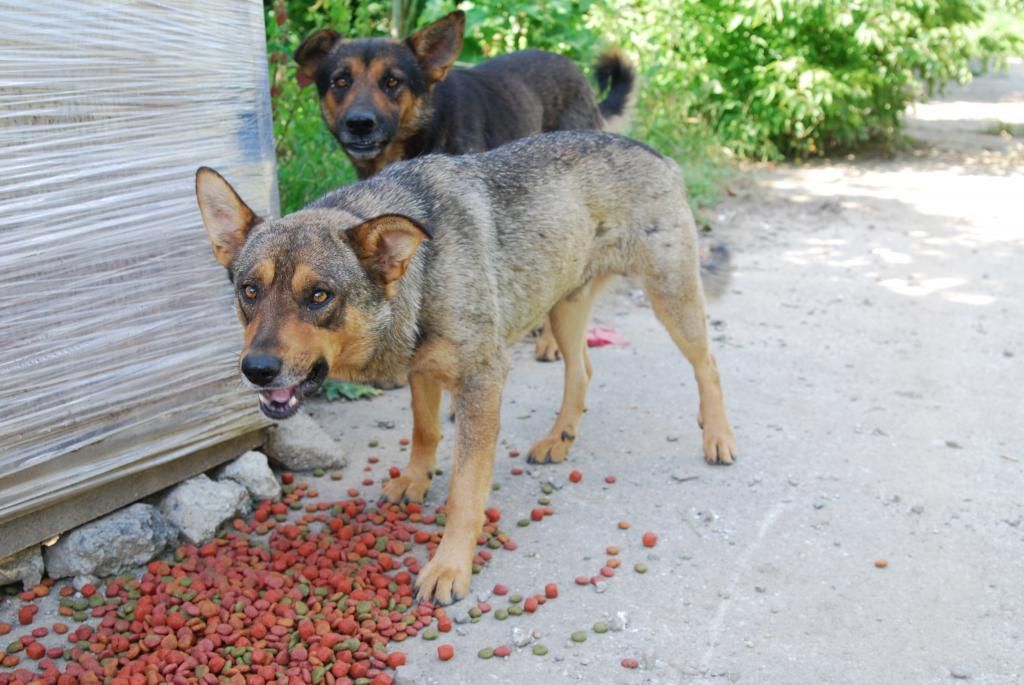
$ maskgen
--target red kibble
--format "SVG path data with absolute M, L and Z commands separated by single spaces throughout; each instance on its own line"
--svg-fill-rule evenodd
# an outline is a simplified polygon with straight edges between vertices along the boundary
M 600 569 L 600 574 L 605 577 L 609 578 L 614 576 L 615 572 L 611 567 L 605 566 Z
M 628 658 L 624 658 L 621 662 L 622 667 L 630 669 L 636 669 L 639 665 L 637 659 Z
M 292 484 L 294 481 L 294 474 L 291 472 L 283 472 L 281 475 L 281 480 L 283 484 L 288 485 Z
M 889 563 L 885 560 L 876 560 L 874 563 L 875 568 L 882 569 L 883 569 L 887 568 L 888 564 Z
M 374 480 L 370 478 L 367 478 L 362 480 L 362 485 L 366 486 L 370 486 L 374 484 Z
M 539 606 L 539 599 L 535 596 L 530 596 L 525 599 L 523 607 L 524 611 L 531 613 L 535 612 Z
M 501 584 L 496 584 L 492 590 L 493 594 L 499 596 L 503 596 L 508 594 L 508 588 Z
M 609 475 L 604 478 L 605 482 L 609 484 L 613 484 L 617 482 L 617 477 L 613 475 Z
M 575 579 L 575 584 L 583 586 L 591 584 L 591 578 L 584 576 L 577 576 Z
M 488 521 L 492 523 L 495 523 L 499 521 L 501 517 L 501 515 L 498 509 L 492 507 L 485 510 L 485 515 Z
M 494 648 L 493 652 L 494 656 L 502 658 L 510 656 L 511 650 L 508 645 L 501 645 Z
M 510 450 L 508 456 L 511 458 L 516 458 L 520 456 L 520 452 L 517 450 L 512 449 L 514 450 Z
M 405 665 L 407 661 L 406 655 L 401 652 L 394 652 L 389 654 L 386 660 L 388 667 L 392 669 L 396 669 L 403 665 Z
M 535 508 L 531 510 L 530 517 L 532 521 L 538 522 L 543 520 L 544 516 L 544 510 L 540 508 Z
M 453 658 L 455 653 L 453 645 L 449 644 L 443 644 L 438 647 L 437 651 L 439 659 L 443 661 L 447 661 Z
M 37 613 L 38 607 L 34 605 L 25 605 L 20 608 L 17 614 L 18 620 L 21 625 L 27 625 L 31 623 L 35 614 Z
M 582 481 L 583 475 L 579 470 L 572 470 L 569 475 L 569 480 L 574 483 L 578 483 Z
M 545 597 L 551 599 L 558 598 L 558 585 L 554 583 L 550 583 L 545 586 Z
M 618 523 L 618 528 L 624 530 L 629 529 L 631 525 L 628 521 L 623 520 Z
M 515 468 L 511 469 L 511 475 L 516 475 L 514 476 L 522 475 L 524 471 L 520 468 Z
M 404 437 L 399 440 L 399 444 L 402 446 L 408 446 L 410 443 L 410 439 L 405 437 Z
M 657 542 L 657 535 L 652 532 L 643 533 L 642 542 L 645 547 L 652 547 L 656 546 Z
M 390 478 L 395 479 L 399 478 L 401 475 L 401 471 L 399 467 L 395 466 L 391 466 L 388 470 L 389 476 Z
M 12 625 L 4 622 L 0 622 L 0 636 L 8 635 L 12 630 Z
M 375 464 L 379 462 L 379 457 L 375 456 L 371 456 L 366 460 L 371 464 Z
M 67 633 L 69 629 L 67 625 L 62 623 L 53 623 L 52 628 L 53 632 L 57 634 L 62 635 Z M 1 631 L 0 634 L 4 634 Z
M 33 629 L 31 633 L 32 637 L 37 638 L 42 638 L 48 635 L 49 631 L 46 627 L 39 627 L 34 629 Z
M 43 644 L 37 642 L 33 642 L 26 647 L 25 651 L 29 658 L 33 660 L 38 660 L 44 657 L 47 650 Z
M 447 633 L 451 631 L 452 627 L 452 620 L 449 616 L 444 616 L 438 619 L 438 631 Z

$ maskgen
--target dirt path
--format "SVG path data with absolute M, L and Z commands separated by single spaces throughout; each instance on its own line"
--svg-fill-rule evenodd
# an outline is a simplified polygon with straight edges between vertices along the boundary
M 1021 357 L 1024 353 L 1024 144 L 984 132 L 996 120 L 1024 125 L 1024 64 L 1016 63 L 1009 75 L 989 76 L 919 108 L 908 131 L 923 143 L 893 159 L 857 159 L 757 170 L 739 192 L 713 211 L 713 226 L 733 244 L 737 270 L 730 292 L 710 308 L 715 343 L 743 459 L 731 468 L 708 468 L 699 457 L 695 391 L 689 371 L 648 309 L 625 287 L 601 304 L 595 323 L 618 327 L 633 343 L 630 347 L 596 349 L 589 409 L 569 464 L 511 472 L 527 465 L 503 455 L 512 448 L 524 451 L 547 429 L 557 407 L 561 367 L 533 363 L 526 344 L 516 347 L 517 366 L 507 389 L 494 497 L 520 550 L 501 554 L 474 582 L 482 595 L 498 581 L 525 595 L 558 581 L 563 597 L 531 617 L 497 621 L 488 616 L 453 638 L 456 661 L 437 663 L 432 642 L 407 643 L 417 682 L 470 683 L 582 682 L 587 683 L 943 683 L 962 676 L 984 684 L 1024 680 L 1024 451 Z M 393 445 L 411 428 L 404 391 L 368 404 L 320 406 L 318 415 L 349 445 L 380 438 L 396 464 L 404 458 Z M 551 654 L 540 658 L 523 649 L 504 662 L 477 660 L 478 649 L 508 642 L 513 624 L 538 630 Z M 563 482 L 573 467 L 585 472 L 584 481 L 553 493 L 554 517 L 522 529 L 512 523 L 529 515 L 545 479 Z M 623 565 L 604 593 L 572 585 L 574 576 L 596 574 L 609 543 L 623 547 Z M 572 645 L 569 634 L 627 611 L 629 627 Z M 654 552 L 643 551 L 638 538 L 648 529 L 661 535 Z M 623 656 L 639 658 L 642 668 L 631 672 L 618 665 Z M 376 427 L 381 418 L 398 420 L 394 432 Z M 637 560 L 651 568 L 642 577 L 631 570 Z M 616 529 L 620 518 L 634 523 L 630 532 Z

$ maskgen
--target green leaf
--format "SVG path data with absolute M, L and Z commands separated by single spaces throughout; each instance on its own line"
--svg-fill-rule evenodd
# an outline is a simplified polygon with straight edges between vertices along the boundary
M 374 387 L 357 383 L 328 379 L 323 383 L 322 388 L 323 393 L 327 400 L 332 401 L 340 399 L 350 400 L 367 399 L 381 395 L 382 391 Z

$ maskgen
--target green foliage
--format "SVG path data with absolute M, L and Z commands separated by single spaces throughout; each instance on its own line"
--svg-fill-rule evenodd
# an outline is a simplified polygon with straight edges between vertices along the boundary
M 361 399 L 371 399 L 382 394 L 382 391 L 374 387 L 357 383 L 327 379 L 321 387 L 321 390 L 327 400 L 332 401 L 343 399 L 351 401 Z
M 873 140 L 894 141 L 905 106 L 954 80 L 969 80 L 972 66 L 987 67 L 1024 48 L 1024 0 L 496 0 L 486 3 L 446 0 L 394 0 L 390 3 L 359 0 L 265 0 L 274 114 L 283 211 L 290 211 L 356 176 L 321 120 L 315 89 L 299 90 L 290 54 L 313 29 L 328 25 L 350 36 L 382 35 L 395 25 L 402 36 L 458 7 L 468 12 L 467 34 L 461 61 L 472 62 L 528 46 L 563 53 L 587 69 L 604 46 L 618 46 L 640 68 L 642 83 L 631 134 L 679 160 L 687 173 L 691 197 L 700 202 L 712 198 L 724 172 L 724 156 L 761 159 L 824 154 Z

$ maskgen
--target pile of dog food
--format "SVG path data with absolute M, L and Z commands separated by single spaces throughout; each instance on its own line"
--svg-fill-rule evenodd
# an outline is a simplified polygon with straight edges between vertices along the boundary
M 17 671 L 0 673 L 0 683 L 109 683 L 113 685 L 231 682 L 249 684 L 300 682 L 387 685 L 393 681 L 389 671 L 405 663 L 405 655 L 394 647 L 427 628 L 447 633 L 453 624 L 442 609 L 414 600 L 413 577 L 439 543 L 445 521 L 443 509 L 427 515 L 418 504 L 371 506 L 352 489 L 348 500 L 314 503 L 318 494 L 303 483 L 287 484 L 282 502 L 262 502 L 249 520 L 234 520 L 232 531 L 200 546 L 179 547 L 171 561 L 152 561 L 141 578 L 112 579 L 102 593 L 88 585 L 76 596 L 72 587 L 62 589 L 61 614 L 74 620 L 97 619 L 98 627 L 34 626 L 34 600 L 49 593 L 50 582 L 23 594 L 19 621 L 27 632 L 7 645 L 2 664 Z M 492 557 L 488 548 L 516 548 L 492 519 L 485 527 L 473 566 L 483 565 Z M 44 647 L 40 640 L 52 632 L 67 634 L 67 647 Z M 302 517 L 290 521 L 289 510 L 300 510 Z M 10 625 L 0 624 L 0 634 L 13 632 Z

